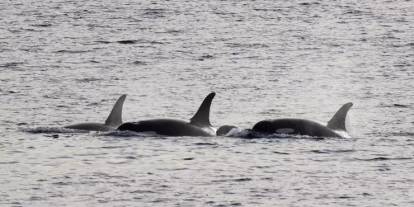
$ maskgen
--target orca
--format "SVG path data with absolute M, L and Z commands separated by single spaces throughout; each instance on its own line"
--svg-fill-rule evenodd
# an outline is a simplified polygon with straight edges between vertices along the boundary
M 216 136 L 224 136 L 230 133 L 233 129 L 237 129 L 239 127 L 232 125 L 224 125 L 220 127 L 219 127 L 216 132 Z
M 204 100 L 195 114 L 190 120 L 190 122 L 180 120 L 172 119 L 156 119 L 144 120 L 136 122 L 127 122 L 118 127 L 118 130 L 124 131 L 127 130 L 137 132 L 154 132 L 160 135 L 171 136 L 214 136 L 215 134 L 209 119 L 210 109 L 212 101 L 216 93 L 213 92 L 206 96 Z
M 260 121 L 253 126 L 253 128 L 248 130 L 249 132 L 247 137 L 251 138 L 263 135 L 274 134 L 297 135 L 302 135 L 314 137 L 344 137 L 337 131 L 342 131 L 347 132 L 345 124 L 347 114 L 349 110 L 354 104 L 350 102 L 343 105 L 328 122 L 326 126 L 319 123 L 311 120 L 292 118 L 273 119 Z M 224 136 L 228 134 L 234 129 L 239 127 L 228 125 L 224 125 L 217 130 L 217 136 Z
M 65 126 L 64 127 L 64 128 L 80 130 L 93 131 L 107 131 L 116 130 L 118 126 L 122 125 L 122 111 L 124 102 L 126 98 L 126 94 L 120 96 L 114 105 L 111 111 L 111 112 L 104 123 L 82 123 Z

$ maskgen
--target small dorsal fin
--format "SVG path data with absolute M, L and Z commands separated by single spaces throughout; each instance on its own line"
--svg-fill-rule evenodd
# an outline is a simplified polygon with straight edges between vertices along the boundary
M 352 101 L 348 103 L 344 104 L 335 114 L 327 124 L 327 127 L 334 130 L 341 130 L 346 131 L 346 125 L 345 127 L 346 117 L 349 110 L 353 105 Z
M 105 125 L 115 127 L 117 127 L 122 124 L 122 111 L 124 102 L 126 98 L 126 94 L 120 96 L 113 107 L 111 112 L 105 122 Z
M 194 116 L 190 119 L 190 123 L 201 127 L 209 127 L 211 126 L 209 118 L 211 104 L 215 95 L 214 91 L 207 96 L 206 97 L 200 106 L 198 110 Z

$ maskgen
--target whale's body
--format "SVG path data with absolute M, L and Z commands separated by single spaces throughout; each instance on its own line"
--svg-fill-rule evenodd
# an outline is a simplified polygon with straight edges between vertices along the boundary
M 343 137 L 333 130 L 321 124 L 314 121 L 302 119 L 284 118 L 286 119 L 282 119 L 264 120 L 259 122 L 254 125 L 252 129 L 255 132 L 270 134 L 282 134 L 303 135 L 315 137 Z
M 118 129 L 121 130 L 128 130 L 138 132 L 155 132 L 160 135 L 173 136 L 210 136 L 213 134 L 208 132 L 208 128 L 206 129 L 197 126 L 185 121 L 180 120 L 168 119 L 153 119 L 151 120 L 147 120 L 135 122 L 128 122 L 121 125 Z
M 81 123 L 70 125 L 64 126 L 64 128 L 80 130 L 91 131 L 109 131 L 114 130 L 119 126 L 122 124 L 122 112 L 123 104 L 126 98 L 126 94 L 120 96 L 114 105 L 111 111 L 111 112 L 105 122 L 106 123 L 97 123 L 91 122 L 85 123 Z
M 112 127 L 104 124 L 102 123 L 97 123 L 89 122 L 87 123 L 81 123 L 65 126 L 64 127 L 64 128 L 80 130 L 89 131 L 109 131 L 117 129 L 115 128 L 117 127 Z
M 311 120 L 292 118 L 273 119 L 265 120 L 259 122 L 255 124 L 251 130 L 249 130 L 249 137 L 254 137 L 258 135 L 269 134 L 302 135 L 316 137 L 344 137 L 337 131 L 342 131 L 346 132 L 346 117 L 349 110 L 353 104 L 350 102 L 343 105 L 335 114 L 327 124 L 326 126 L 319 123 Z M 217 130 L 217 135 L 221 136 L 225 135 L 231 131 L 232 129 L 237 128 L 236 126 L 224 125 Z
M 137 132 L 154 132 L 160 135 L 171 136 L 212 136 L 215 134 L 211 127 L 209 116 L 211 104 L 214 97 L 216 93 L 210 93 L 204 100 L 200 106 L 196 114 L 191 118 L 189 122 L 173 119 L 155 119 L 145 120 L 134 122 L 127 122 L 118 127 L 118 129 L 123 131 L 127 130 Z

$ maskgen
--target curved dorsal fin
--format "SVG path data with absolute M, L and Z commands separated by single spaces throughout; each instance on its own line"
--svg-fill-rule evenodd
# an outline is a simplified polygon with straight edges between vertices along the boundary
M 327 127 L 334 130 L 341 130 L 346 131 L 346 128 L 345 123 L 347 114 L 349 110 L 353 105 L 353 103 L 351 102 L 347 102 L 349 103 L 344 104 L 335 114 L 327 124 Z
M 211 126 L 209 118 L 211 104 L 215 95 L 214 91 L 207 96 L 206 97 L 200 106 L 198 110 L 194 116 L 190 119 L 190 123 L 194 125 L 201 126 L 199 127 Z
M 116 127 L 117 127 L 122 124 L 122 112 L 123 104 L 125 100 L 126 96 L 126 94 L 120 96 L 113 107 L 111 112 L 105 122 L 105 125 Z

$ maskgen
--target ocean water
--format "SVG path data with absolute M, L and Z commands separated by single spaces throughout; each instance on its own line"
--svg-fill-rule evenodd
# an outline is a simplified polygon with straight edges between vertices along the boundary
M 327 1 L 211 0 L 205 1 L 181 0 L 159 1 L 53 1 L 7 0 L 0 3 L 0 206 L 304 206 L 414 206 L 414 2 L 410 0 Z M 124 107 L 124 121 L 133 121 L 155 118 L 173 118 L 187 120 L 194 114 L 202 100 L 211 90 L 217 93 L 212 106 L 210 119 L 215 128 L 228 123 L 248 129 L 262 119 L 294 117 L 314 120 L 324 123 L 346 102 L 354 102 L 347 121 L 351 138 L 335 139 L 311 139 L 302 137 L 279 139 L 246 139 L 227 137 L 169 137 L 116 133 L 81 133 L 60 129 L 65 125 L 87 121 L 104 122 L 115 100 L 122 94 L 128 94 Z

